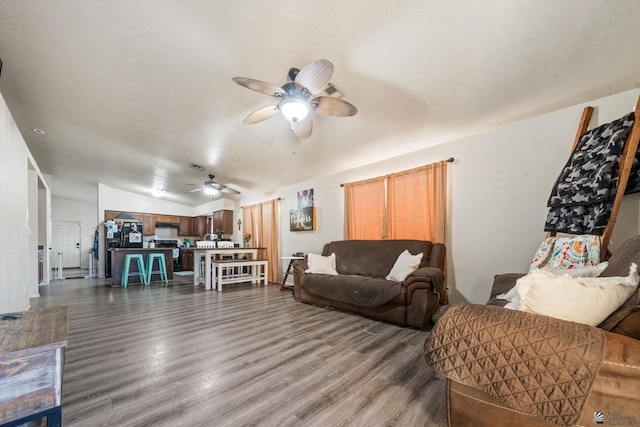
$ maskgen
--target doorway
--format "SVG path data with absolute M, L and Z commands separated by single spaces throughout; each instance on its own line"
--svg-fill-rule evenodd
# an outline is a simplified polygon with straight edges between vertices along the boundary
M 52 221 L 52 237 L 51 268 L 58 268 L 60 263 L 62 263 L 62 268 L 81 268 L 80 227 L 80 222 L 58 221 Z

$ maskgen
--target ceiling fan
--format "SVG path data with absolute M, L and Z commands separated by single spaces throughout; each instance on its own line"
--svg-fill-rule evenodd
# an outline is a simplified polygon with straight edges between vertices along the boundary
M 227 186 L 223 184 L 218 183 L 214 181 L 215 176 L 212 174 L 208 174 L 209 180 L 204 182 L 202 187 L 200 187 L 187 191 L 190 193 L 199 191 L 203 191 L 208 194 L 214 193 L 217 191 L 226 193 L 231 194 L 241 194 L 240 191 L 234 189 Z
M 262 107 L 248 115 L 242 123 L 249 124 L 257 123 L 276 115 L 279 111 L 291 122 L 294 133 L 301 140 L 311 136 L 313 125 L 309 112 L 314 110 L 317 114 L 344 117 L 357 114 L 357 108 L 348 102 L 334 96 L 329 96 L 330 80 L 334 71 L 334 65 L 329 61 L 322 58 L 301 69 L 291 68 L 288 73 L 288 82 L 281 87 L 263 81 L 242 77 L 234 77 L 233 81 L 240 85 L 252 90 L 281 99 L 278 104 Z

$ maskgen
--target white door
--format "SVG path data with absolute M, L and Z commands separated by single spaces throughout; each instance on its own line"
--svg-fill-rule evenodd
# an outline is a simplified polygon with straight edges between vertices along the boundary
M 56 269 L 59 265 L 60 253 L 62 261 L 62 268 L 81 268 L 80 245 L 80 222 L 52 221 L 53 232 L 52 236 L 51 267 Z

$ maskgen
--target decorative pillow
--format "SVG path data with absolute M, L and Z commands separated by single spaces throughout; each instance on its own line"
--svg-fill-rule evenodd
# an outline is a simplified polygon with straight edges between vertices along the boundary
M 416 255 L 412 255 L 408 250 L 406 250 L 400 254 L 390 272 L 386 277 L 387 280 L 398 281 L 404 281 L 409 274 L 416 270 L 419 266 L 421 262 L 423 257 L 423 252 Z
M 516 309 L 594 326 L 598 325 L 619 307 L 635 292 L 640 278 L 637 273 L 637 264 L 631 264 L 628 277 L 578 277 L 574 278 L 567 275 L 559 275 L 546 271 L 537 269 L 518 280 L 514 288 L 501 297 L 510 301 L 504 308 Z
M 569 237 L 547 237 L 542 243 L 536 253 L 529 269 L 530 272 L 537 268 L 550 267 L 569 269 L 597 265 L 600 261 L 600 237 L 593 235 L 580 235 Z
M 595 266 L 591 266 L 570 268 L 566 268 L 549 266 L 545 266 L 541 268 L 541 270 L 548 271 L 557 275 L 561 275 L 565 274 L 571 277 L 595 277 L 599 276 L 602 271 L 608 266 L 608 262 L 602 262 Z
M 333 275 L 337 275 L 336 266 L 335 253 L 325 257 L 321 255 L 309 253 L 307 258 L 309 267 L 306 271 L 306 273 L 326 274 Z

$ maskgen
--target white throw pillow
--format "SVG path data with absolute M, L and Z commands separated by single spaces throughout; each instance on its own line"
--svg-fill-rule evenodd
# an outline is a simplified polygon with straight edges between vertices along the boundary
M 546 271 L 537 269 L 517 280 L 515 287 L 507 293 L 501 296 L 510 301 L 505 307 L 539 314 L 594 326 L 598 325 L 623 304 L 635 291 L 638 285 L 640 278 L 637 273 L 637 264 L 631 264 L 628 277 L 580 277 L 574 278 L 567 275 L 559 275 Z
M 308 268 L 305 273 L 328 274 L 333 275 L 337 275 L 335 257 L 335 253 L 325 257 L 321 255 L 309 253 L 307 258 L 308 260 Z
M 421 262 L 423 257 L 423 252 L 416 255 L 412 255 L 408 250 L 406 250 L 400 254 L 390 272 L 386 277 L 387 280 L 398 281 L 404 281 L 409 274 L 416 270 L 419 266 Z
M 567 268 L 557 267 L 546 265 L 540 269 L 551 272 L 557 275 L 567 274 L 572 277 L 595 277 L 599 276 L 602 271 L 608 266 L 608 262 L 602 262 L 594 266 L 581 266 L 573 268 Z

